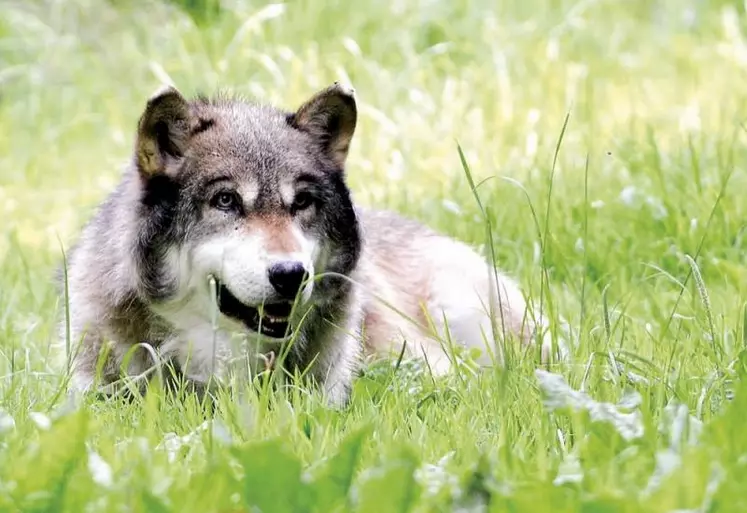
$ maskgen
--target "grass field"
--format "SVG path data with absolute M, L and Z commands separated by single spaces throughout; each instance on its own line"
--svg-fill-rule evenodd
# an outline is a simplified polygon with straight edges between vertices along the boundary
M 686 512 L 747 511 L 747 385 L 747 305 L 746 218 L 747 17 L 742 2 L 719 0 L 430 0 L 377 3 L 304 0 L 272 5 L 226 0 L 221 11 L 196 6 L 191 15 L 173 3 L 92 0 L 0 1 L 0 411 L 0 511 L 319 511 L 485 511 Z M 58 301 L 50 278 L 97 202 L 114 186 L 131 149 L 136 122 L 147 97 L 166 79 L 190 94 L 223 88 L 292 108 L 316 90 L 340 78 L 356 87 L 361 115 L 348 164 L 349 182 L 359 203 L 395 209 L 480 247 L 490 225 L 496 259 L 551 316 L 553 340 L 569 344 L 570 357 L 539 369 L 533 355 L 509 360 L 505 369 L 476 374 L 467 371 L 435 381 L 414 361 L 377 363 L 357 381 L 350 409 L 326 410 L 317 395 L 262 392 L 224 400 L 208 420 L 193 399 L 179 402 L 154 394 L 132 404 L 113 402 L 68 403 L 61 389 L 63 376 L 50 357 Z M 460 161 L 459 144 L 488 215 L 483 217 Z

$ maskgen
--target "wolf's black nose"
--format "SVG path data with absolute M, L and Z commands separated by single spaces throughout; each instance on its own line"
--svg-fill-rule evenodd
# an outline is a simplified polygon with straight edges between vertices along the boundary
M 306 273 L 305 269 L 302 263 L 297 261 L 284 261 L 272 265 L 268 271 L 268 275 L 270 283 L 277 292 L 279 294 L 285 298 L 290 299 L 294 299 L 300 289 Z

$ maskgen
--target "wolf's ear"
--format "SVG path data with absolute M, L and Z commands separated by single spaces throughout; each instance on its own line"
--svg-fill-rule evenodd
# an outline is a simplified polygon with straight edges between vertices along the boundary
M 342 169 L 344 165 L 355 129 L 357 120 L 357 108 L 353 89 L 335 82 L 333 85 L 319 92 L 301 106 L 289 119 L 289 123 L 296 128 L 308 133 L 318 141 L 338 166 Z
M 166 173 L 169 167 L 177 162 L 184 155 L 190 136 L 190 130 L 191 118 L 189 104 L 181 94 L 172 86 L 164 86 L 151 96 L 139 121 L 136 148 L 136 156 L 138 171 L 146 178 Z

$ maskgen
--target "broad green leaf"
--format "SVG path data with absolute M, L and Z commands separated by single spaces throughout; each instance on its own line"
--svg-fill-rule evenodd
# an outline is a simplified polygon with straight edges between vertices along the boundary
M 168 513 L 172 510 L 164 503 L 164 501 L 146 489 L 141 496 L 141 505 L 143 509 L 139 511 L 151 513 Z
M 55 511 L 62 510 L 64 505 L 66 489 L 76 468 L 86 460 L 87 451 L 85 447 L 88 419 L 85 411 L 81 410 L 75 413 L 63 417 L 51 425 L 49 429 L 41 431 L 37 442 L 27 451 L 28 457 L 27 463 L 18 469 L 17 480 L 18 486 L 14 493 L 19 503 L 24 503 L 29 510 L 38 510 L 45 509 Z
M 204 467 L 197 471 L 192 471 L 176 486 L 170 487 L 169 496 L 170 511 L 178 511 L 182 513 L 201 513 L 211 511 L 248 511 L 241 501 L 244 496 L 244 481 L 241 477 L 228 459 L 219 454 L 211 457 Z M 277 511 L 273 506 L 269 511 Z
M 248 444 L 233 451 L 238 458 L 244 470 L 243 482 L 244 486 L 244 502 L 251 510 L 266 513 L 292 513 L 298 511 L 302 495 L 301 464 L 297 458 L 286 451 L 279 440 L 272 440 Z
M 410 511 L 420 495 L 420 489 L 414 474 L 419 462 L 417 455 L 412 451 L 408 449 L 403 451 L 400 457 L 386 463 L 382 466 L 368 471 L 366 476 L 362 478 L 358 490 L 359 499 L 356 511 L 360 513 L 405 513 Z
M 370 434 L 372 426 L 368 425 L 352 432 L 342 441 L 336 453 L 322 464 L 313 474 L 312 482 L 310 488 L 314 497 L 313 510 L 326 513 L 347 504 L 348 494 L 352 483 L 355 470 L 360 457 L 364 441 Z

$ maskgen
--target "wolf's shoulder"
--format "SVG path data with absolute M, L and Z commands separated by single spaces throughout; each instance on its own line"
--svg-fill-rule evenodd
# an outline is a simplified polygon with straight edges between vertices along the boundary
M 424 238 L 439 237 L 438 233 L 419 220 L 389 209 L 377 209 L 365 207 L 356 207 L 361 228 L 362 237 L 366 245 L 375 246 L 408 245 Z

